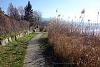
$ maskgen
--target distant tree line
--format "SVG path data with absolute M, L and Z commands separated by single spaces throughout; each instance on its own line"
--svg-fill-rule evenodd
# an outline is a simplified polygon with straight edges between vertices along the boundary
M 41 20 L 41 13 L 38 11 L 33 11 L 32 6 L 30 3 L 30 1 L 28 1 L 28 4 L 24 7 L 26 8 L 19 7 L 21 8 L 18 8 L 14 7 L 12 3 L 9 4 L 7 15 L 10 16 L 10 17 L 15 19 L 19 21 L 21 20 L 25 20 L 29 22 L 31 23 L 29 24 L 36 25 L 34 24 L 39 24 L 39 23 Z
M 41 13 L 38 11 L 36 11 L 32 9 L 32 4 L 31 6 L 30 1 L 28 1 L 28 3 L 24 8 L 22 7 L 16 8 L 18 7 L 12 6 L 14 5 L 12 3 L 10 3 L 6 14 L 0 7 L 0 34 L 4 34 L 13 32 L 17 32 L 26 30 L 30 30 L 30 28 L 34 29 L 42 25 L 40 25 L 41 23 L 41 18 L 42 20 Z

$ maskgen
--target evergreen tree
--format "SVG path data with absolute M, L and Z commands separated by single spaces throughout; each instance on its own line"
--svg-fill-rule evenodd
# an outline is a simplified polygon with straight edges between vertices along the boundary
M 25 8 L 25 14 L 24 18 L 26 21 L 33 22 L 33 15 L 32 4 L 31 6 L 30 1 L 28 1 L 28 3 Z
M 3 12 L 0 6 L 0 15 L 5 13 L 4 12 L 4 10 Z

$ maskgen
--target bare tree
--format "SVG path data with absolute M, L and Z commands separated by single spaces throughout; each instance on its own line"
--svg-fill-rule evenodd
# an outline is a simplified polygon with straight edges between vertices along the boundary
M 14 4 L 10 3 L 8 9 L 8 15 L 12 18 L 17 19 L 15 20 L 20 20 L 20 16 L 17 8 L 12 5 Z
M 18 8 L 18 10 L 20 17 L 21 20 L 24 20 L 25 11 L 23 7 L 22 6 Z
M 38 23 L 41 22 L 41 13 L 38 11 L 34 11 L 33 13 L 33 17 L 34 21 L 36 24 L 36 25 L 40 24 Z

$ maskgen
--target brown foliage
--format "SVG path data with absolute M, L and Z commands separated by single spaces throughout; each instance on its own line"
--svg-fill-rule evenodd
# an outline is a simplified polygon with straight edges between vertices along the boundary
M 29 26 L 28 22 L 24 21 L 18 21 L 9 17 L 9 16 L 4 15 L 0 15 L 0 34 L 4 34 L 8 33 L 15 32 L 23 31 L 28 29 L 28 24 Z
M 100 37 L 98 37 L 95 35 L 91 35 L 84 32 L 85 33 L 81 33 L 81 29 L 80 31 L 79 28 L 75 28 L 74 26 L 72 27 L 69 23 L 67 24 L 63 23 L 63 21 L 56 19 L 54 20 L 52 20 L 50 24 L 48 26 L 48 33 L 49 41 L 51 44 L 51 46 L 53 46 L 55 54 L 57 55 L 55 56 L 61 57 L 67 59 L 65 60 L 69 59 L 70 60 L 69 63 L 73 63 L 77 64 L 77 67 L 99 67 L 100 65 Z M 65 61 L 67 62 L 69 61 Z

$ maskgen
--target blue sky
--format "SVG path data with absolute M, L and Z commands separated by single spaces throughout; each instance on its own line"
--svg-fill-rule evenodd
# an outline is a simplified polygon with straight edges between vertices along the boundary
M 75 19 L 75 15 L 78 19 L 81 14 L 82 9 L 85 9 L 86 12 L 85 15 L 86 20 L 89 19 L 93 21 L 96 21 L 97 13 L 99 10 L 100 12 L 100 0 L 30 0 L 34 10 L 37 10 L 41 12 L 43 17 L 45 18 L 54 17 L 57 15 L 56 10 L 57 9 L 58 10 L 58 14 L 61 14 L 61 17 L 65 19 L 69 19 L 67 18 L 70 17 L 70 19 Z M 24 7 L 27 3 L 28 0 L 1 0 L 0 3 L 1 1 L 0 5 L 5 12 L 6 12 L 7 8 L 10 2 L 11 3 L 12 2 L 14 6 L 18 7 L 23 6 Z

